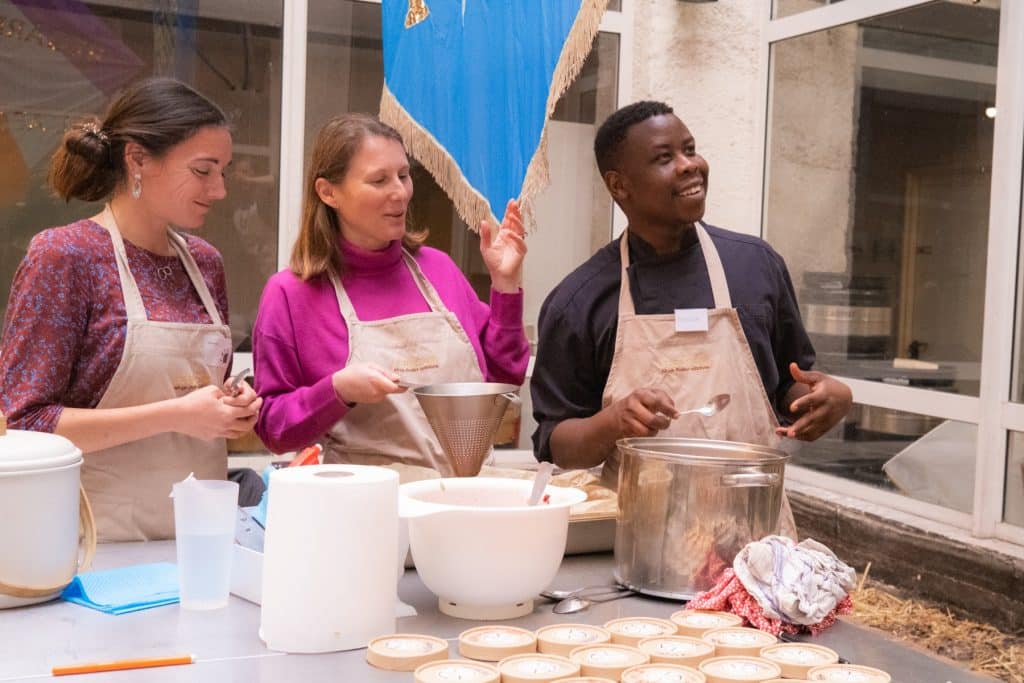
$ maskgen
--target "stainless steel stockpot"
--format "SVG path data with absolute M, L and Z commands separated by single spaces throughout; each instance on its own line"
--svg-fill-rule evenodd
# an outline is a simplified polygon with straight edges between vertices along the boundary
M 758 445 L 690 438 L 653 437 L 620 439 L 617 443 L 621 461 L 618 491 L 619 516 L 614 549 L 617 581 L 633 589 L 654 596 L 686 600 L 714 585 L 742 547 L 749 542 L 779 532 L 785 465 L 790 456 L 779 450 Z

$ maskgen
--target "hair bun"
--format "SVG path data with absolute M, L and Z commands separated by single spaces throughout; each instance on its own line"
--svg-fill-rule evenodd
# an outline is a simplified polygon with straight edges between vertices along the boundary
M 87 121 L 73 127 L 65 137 L 65 144 L 69 152 L 81 157 L 97 165 L 107 165 L 110 160 L 110 139 L 97 121 Z

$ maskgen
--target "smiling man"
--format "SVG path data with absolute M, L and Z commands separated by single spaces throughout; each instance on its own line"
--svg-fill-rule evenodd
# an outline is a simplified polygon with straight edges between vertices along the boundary
M 616 439 L 634 436 L 686 436 L 775 445 L 784 437 L 813 441 L 844 417 L 852 401 L 848 386 L 810 368 L 816 357 L 802 323 L 789 274 L 782 258 L 763 240 L 703 223 L 710 166 L 698 153 L 693 135 L 666 103 L 639 101 L 612 114 L 599 129 L 594 142 L 597 164 L 609 192 L 629 220 L 623 236 L 604 247 L 558 285 L 547 298 L 540 313 L 538 353 L 531 384 L 534 413 L 539 426 L 533 436 L 537 457 L 567 468 L 585 468 L 604 463 L 604 480 L 613 487 L 617 482 Z M 732 395 L 727 408 L 711 417 L 676 412 L 699 406 L 721 392 Z

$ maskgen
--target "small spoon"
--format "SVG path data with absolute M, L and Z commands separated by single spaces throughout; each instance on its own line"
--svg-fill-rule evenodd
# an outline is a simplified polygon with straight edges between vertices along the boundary
M 540 463 L 535 476 L 531 493 L 528 502 L 528 506 L 534 506 L 538 504 L 552 474 L 553 468 L 553 463 L 545 461 Z
M 606 585 L 592 586 L 577 588 L 572 590 L 556 589 L 541 591 L 539 596 L 551 600 L 560 601 L 572 597 L 588 593 L 597 594 L 603 594 L 619 591 L 622 587 L 616 584 Z
M 227 394 L 231 396 L 238 396 L 241 392 L 239 385 L 242 380 L 251 370 L 247 368 L 236 373 L 229 382 Z
M 586 609 L 592 605 L 630 596 L 636 594 L 631 589 L 624 589 L 617 592 L 605 594 L 599 594 L 590 598 L 586 598 L 575 596 L 564 599 L 555 604 L 552 611 L 557 614 L 572 614 Z
M 704 405 L 697 408 L 681 411 L 676 413 L 673 419 L 683 415 L 696 413 L 706 417 L 711 417 L 728 405 L 731 399 L 731 394 L 723 393 L 714 396 Z

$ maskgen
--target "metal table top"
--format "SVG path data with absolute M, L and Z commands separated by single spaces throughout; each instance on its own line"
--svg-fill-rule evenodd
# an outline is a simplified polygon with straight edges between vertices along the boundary
M 217 611 L 191 612 L 174 605 L 114 616 L 62 601 L 0 611 L 0 682 L 49 677 L 53 665 L 194 653 L 198 660 L 194 665 L 87 675 L 89 682 L 161 681 L 327 681 L 399 683 L 412 681 L 412 674 L 380 671 L 365 663 L 365 650 L 313 655 L 286 655 L 268 650 L 257 637 L 260 607 L 232 595 L 228 607 Z M 973 674 L 914 647 L 908 647 L 879 632 L 843 620 L 813 641 L 833 648 L 853 663 L 874 666 L 890 672 L 898 683 L 968 683 L 994 680 Z M 681 606 L 676 602 L 637 596 L 597 605 L 571 616 L 553 615 L 549 602 L 537 601 L 533 613 L 508 623 L 528 629 L 565 622 L 601 624 L 615 618 L 634 616 L 667 617 Z M 429 634 L 452 640 L 451 655 L 457 657 L 457 637 L 462 631 L 482 623 L 451 618 L 438 611 L 436 599 L 422 584 L 413 570 L 407 570 L 399 585 L 399 598 L 415 607 L 419 615 L 398 619 L 397 631 Z M 609 553 L 566 557 L 552 587 L 571 588 L 612 582 L 613 557 Z M 93 568 L 100 569 L 176 559 L 173 542 L 103 545 L 97 553 Z

